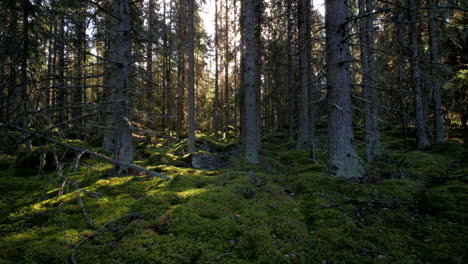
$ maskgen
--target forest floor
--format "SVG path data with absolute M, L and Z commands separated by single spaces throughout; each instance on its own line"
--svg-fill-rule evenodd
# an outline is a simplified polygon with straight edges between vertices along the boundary
M 414 139 L 407 146 L 390 130 L 382 134 L 386 153 L 376 161 L 367 165 L 368 183 L 351 182 L 329 177 L 325 174 L 326 155 L 323 144 L 318 145 L 317 164 L 313 164 L 308 152 L 295 150 L 284 136 L 268 136 L 262 141 L 261 164 L 249 165 L 239 156 L 233 140 L 214 141 L 211 137 L 200 135 L 198 140 L 226 159 L 226 165 L 217 170 L 199 170 L 190 168 L 187 155 L 183 155 L 184 142 L 169 142 L 160 138 L 156 144 L 140 143 L 136 145 L 136 163 L 171 177 L 170 181 L 143 175 L 111 176 L 111 166 L 86 155 L 81 157 L 80 164 L 75 170 L 76 154 L 57 146 L 56 152 L 63 167 L 60 174 L 50 156 L 52 145 L 36 148 L 32 156 L 0 154 L 0 263 L 140 263 L 468 263 L 468 145 L 452 141 L 425 152 L 414 151 Z M 43 166 L 45 173 L 38 174 L 40 153 L 48 153 Z M 83 146 L 80 141 L 68 141 L 72 144 Z

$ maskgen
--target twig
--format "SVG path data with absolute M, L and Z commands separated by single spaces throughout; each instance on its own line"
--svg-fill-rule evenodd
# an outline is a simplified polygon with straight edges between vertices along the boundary
M 132 213 L 115 218 L 105 223 L 104 223 L 102 227 L 96 230 L 92 233 L 89 236 L 85 237 L 73 247 L 73 252 L 71 256 L 71 261 L 75 264 L 77 263 L 75 258 L 77 249 L 85 242 L 101 233 L 105 232 L 106 227 L 112 223 L 124 218 L 130 217 L 134 217 L 138 216 L 138 214 L 134 212 Z

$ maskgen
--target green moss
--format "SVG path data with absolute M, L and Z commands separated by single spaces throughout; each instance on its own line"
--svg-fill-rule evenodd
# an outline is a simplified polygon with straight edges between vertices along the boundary
M 102 193 L 99 199 L 81 193 L 81 198 L 96 227 L 89 227 L 78 203 L 74 186 L 67 186 L 65 195 L 57 199 L 59 179 L 53 175 L 37 178 L 35 169 L 12 168 L 14 156 L 6 156 L 6 165 L 0 168 L 0 236 L 0 263 L 64 263 L 70 261 L 71 251 L 64 237 L 64 229 L 72 246 L 106 224 L 108 225 L 78 248 L 76 258 L 79 263 L 321 263 L 325 260 L 330 263 L 463 263 L 463 254 L 468 251 L 466 240 L 468 233 L 466 225 L 468 208 L 466 203 L 468 190 L 464 178 L 448 179 L 434 185 L 429 179 L 464 174 L 468 167 L 465 160 L 466 146 L 453 142 L 434 148 L 427 152 L 410 151 L 388 131 L 383 134 L 384 146 L 390 151 L 368 166 L 369 174 L 380 178 L 375 184 L 362 184 L 329 177 L 325 174 L 326 153 L 316 152 L 318 164 L 313 164 L 307 151 L 297 151 L 286 137 L 269 135 L 263 139 L 260 164 L 247 164 L 242 157 L 232 157 L 228 166 L 216 171 L 198 170 L 186 167 L 189 155 L 185 156 L 186 140 L 174 143 L 158 138 L 153 144 L 139 143 L 137 154 L 138 163 L 172 177 L 171 182 L 148 176 L 108 177 L 112 165 L 90 158 L 85 161 L 91 168 L 80 168 L 77 175 L 69 174 L 69 179 L 89 191 Z M 224 152 L 236 143 L 233 139 L 219 140 L 212 136 L 198 134 L 199 142 L 204 142 L 217 151 Z M 133 217 L 118 218 L 132 213 Z M 44 189 L 42 200 L 37 200 Z
M 428 191 L 425 194 L 423 202 L 424 208 L 427 211 L 445 218 L 450 221 L 467 224 L 468 222 L 468 185 L 456 181 L 452 181 L 446 184 L 432 188 Z

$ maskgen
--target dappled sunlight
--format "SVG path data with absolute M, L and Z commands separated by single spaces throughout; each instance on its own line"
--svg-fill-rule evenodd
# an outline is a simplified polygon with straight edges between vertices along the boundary
M 426 152 L 401 150 L 402 142 L 387 134 L 384 143 L 395 145 L 395 150 L 369 164 L 368 171 L 383 177 L 374 184 L 364 184 L 326 176 L 326 157 L 322 152 L 317 155 L 318 164 L 311 164 L 307 151 L 291 150 L 287 142 L 280 141 L 263 147 L 261 164 L 250 165 L 240 158 L 232 157 L 228 166 L 212 171 L 163 164 L 147 167 L 173 177 L 170 182 L 147 175 L 139 176 L 134 175 L 109 177 L 102 164 L 92 166 L 94 172 L 86 176 L 87 170 L 81 170 L 73 178 L 88 185 L 80 186 L 90 193 L 100 193 L 98 197 L 80 193 L 85 209 L 94 222 L 94 227 L 89 227 L 77 200 L 77 194 L 74 189 L 59 198 L 57 185 L 51 184 L 44 193 L 48 198 L 38 202 L 24 197 L 26 203 L 11 204 L 11 212 L 0 228 L 6 235 L 0 242 L 6 250 L 0 256 L 12 259 L 18 250 L 30 258 L 47 259 L 41 256 L 46 249 L 42 246 L 45 241 L 60 252 L 50 257 L 56 260 L 68 259 L 71 253 L 64 237 L 64 231 L 72 246 L 90 237 L 76 252 L 77 261 L 85 263 L 112 259 L 132 263 L 143 259 L 149 262 L 181 263 L 190 262 L 196 255 L 202 263 L 223 261 L 231 264 L 240 259 L 244 262 L 310 263 L 314 256 L 333 256 L 334 261 L 373 262 L 375 255 L 363 255 L 363 243 L 370 250 L 382 251 L 391 259 L 414 261 L 423 257 L 407 253 L 416 247 L 426 254 L 438 250 L 436 258 L 445 259 L 453 252 L 461 252 L 464 230 L 463 225 L 467 218 L 465 201 L 467 191 L 463 183 L 453 181 L 446 185 L 429 187 L 433 178 L 464 173 L 468 167 L 465 161 L 455 171 L 450 169 L 466 151 L 465 146 L 452 142 Z M 35 183 L 34 175 L 13 179 L 3 171 L 4 179 L 10 179 L 9 194 L 16 197 L 33 190 L 39 195 L 36 189 L 46 182 Z M 154 153 L 162 153 L 161 149 L 148 149 L 148 158 Z M 453 248 L 439 249 L 440 243 L 449 243 Z M 174 160 L 182 158 L 172 153 Z M 440 242 L 425 243 L 427 239 Z

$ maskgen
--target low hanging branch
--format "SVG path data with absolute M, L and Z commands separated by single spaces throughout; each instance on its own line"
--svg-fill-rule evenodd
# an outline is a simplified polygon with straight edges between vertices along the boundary
M 171 180 L 172 178 L 168 176 L 146 169 L 146 168 L 129 163 L 113 159 L 102 154 L 96 152 L 71 145 L 51 138 L 42 134 L 33 132 L 34 131 L 17 126 L 0 123 L 0 127 L 2 127 L 27 133 L 33 136 L 41 138 L 56 144 L 75 151 L 78 152 L 82 152 L 94 156 L 98 158 L 116 165 L 127 167 L 135 170 L 140 171 L 148 175 L 158 177 L 167 180 Z

